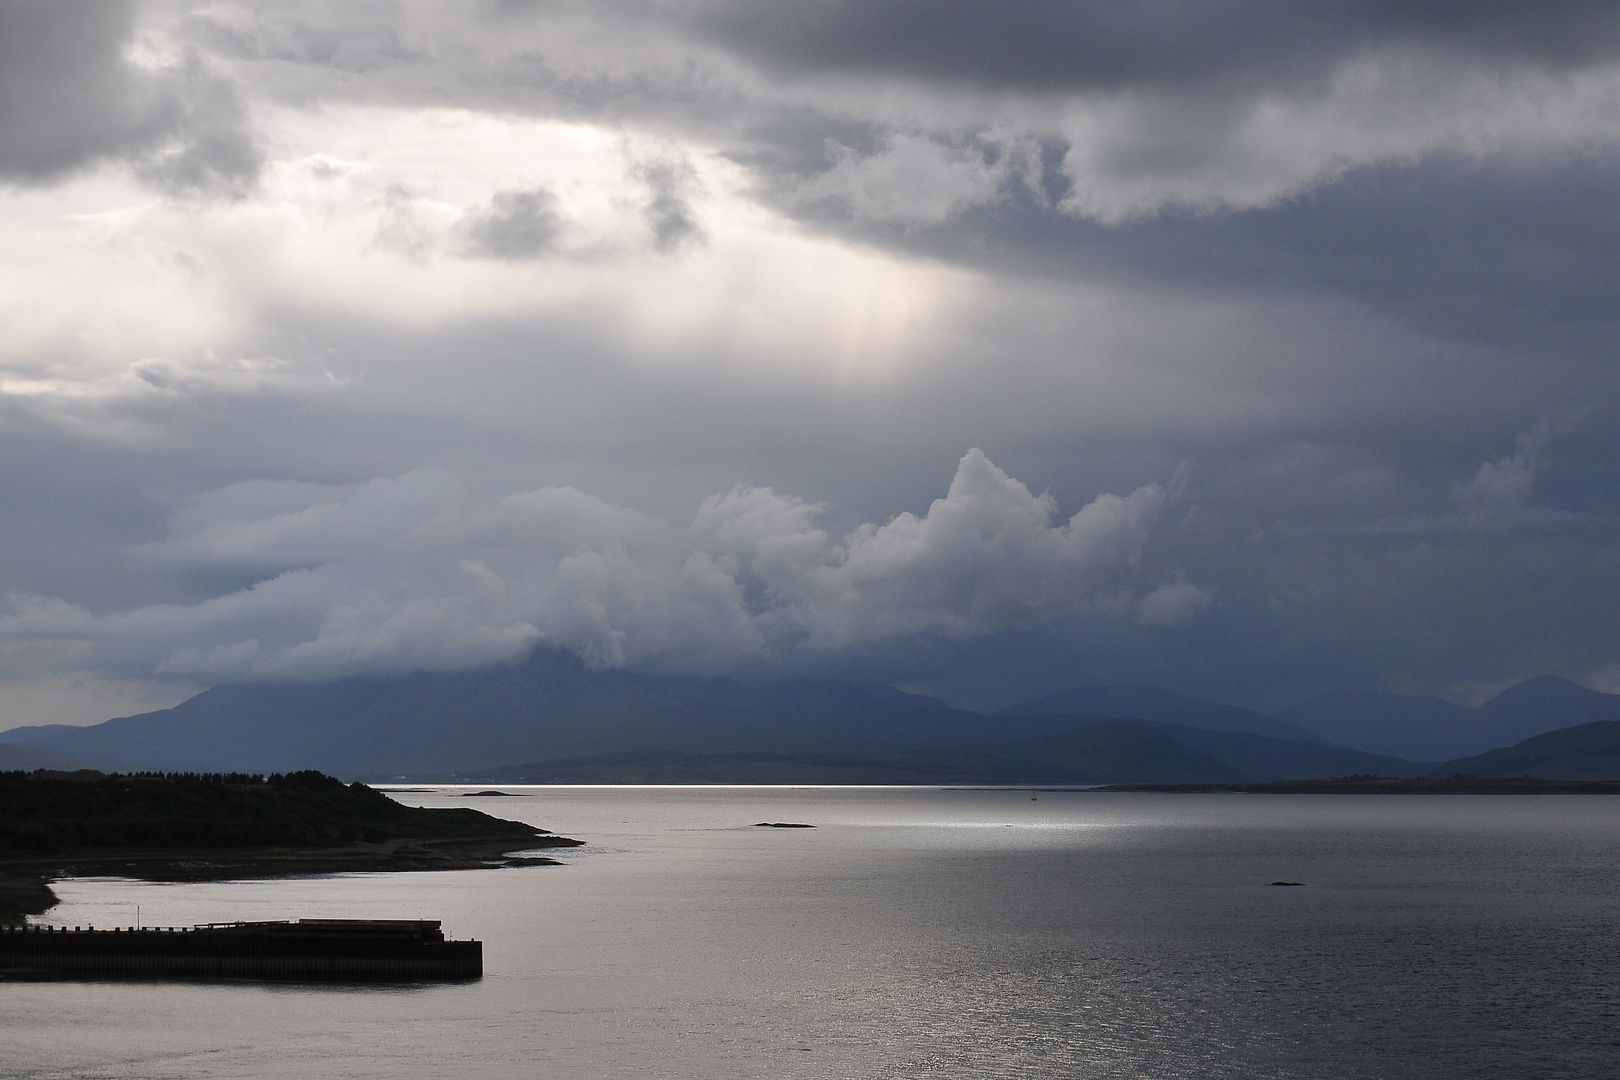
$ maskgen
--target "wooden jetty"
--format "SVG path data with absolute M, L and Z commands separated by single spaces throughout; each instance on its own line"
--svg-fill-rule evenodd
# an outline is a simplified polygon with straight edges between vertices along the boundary
M 482 975 L 482 942 L 446 940 L 437 920 L 305 920 L 211 924 L 185 928 L 125 928 L 101 930 L 31 925 L 0 928 L 0 976 L 15 978 L 200 978 L 344 981 L 432 981 L 476 979 Z

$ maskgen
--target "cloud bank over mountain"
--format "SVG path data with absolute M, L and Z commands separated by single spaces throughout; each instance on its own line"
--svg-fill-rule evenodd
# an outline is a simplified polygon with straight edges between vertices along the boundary
M 23 0 L 0 7 L 0 587 L 0 723 L 99 719 L 213 682 L 474 665 L 552 640 L 603 664 L 700 671 L 811 670 L 922 689 L 989 707 L 1081 682 L 1143 682 L 1266 708 L 1339 687 L 1434 693 L 1467 703 L 1542 671 L 1609 685 L 1620 662 L 1616 265 L 1620 228 L 1620 22 L 1611 5 L 1135 0 L 1122 4 L 676 0 L 411 0 L 343 5 L 132 0 L 64 5 Z
M 13 615 L 0 618 L 0 639 L 71 638 L 89 642 L 106 661 L 195 681 L 321 680 L 354 674 L 473 667 L 518 659 L 539 643 L 568 647 L 596 667 L 640 666 L 679 671 L 724 671 L 749 662 L 783 663 L 800 651 L 832 656 L 876 642 L 932 634 L 964 640 L 1096 612 L 1174 626 L 1207 605 L 1208 593 L 1182 580 L 1132 589 L 1141 548 L 1171 497 L 1158 484 L 1093 500 L 1066 521 L 1056 521 L 1054 500 L 1033 494 L 975 450 L 964 456 L 948 492 L 920 516 L 904 512 L 883 525 L 863 524 L 839 540 L 817 526 L 824 508 L 765 488 L 741 488 L 705 500 L 689 529 L 679 529 L 567 487 L 517 493 L 490 504 L 476 504 L 456 476 L 426 469 L 344 490 L 244 483 L 206 497 L 186 511 L 175 538 L 143 548 L 142 562 L 268 573 L 249 587 L 193 605 L 150 605 L 103 617 L 55 599 L 17 598 Z

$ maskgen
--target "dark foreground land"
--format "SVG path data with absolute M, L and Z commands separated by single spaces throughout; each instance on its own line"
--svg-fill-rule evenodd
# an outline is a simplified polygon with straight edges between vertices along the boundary
M 102 775 L 98 773 L 0 773 L 0 921 L 44 912 L 56 901 L 49 882 L 71 876 L 121 876 L 160 881 L 190 881 L 345 872 L 442 870 L 551 863 L 544 857 L 508 857 L 511 851 L 574 846 L 584 843 L 468 808 L 430 809 L 407 807 L 360 783 L 347 785 L 315 771 L 265 777 L 239 774 Z
M 1196 783 L 1111 785 L 1097 790 L 1128 792 L 1294 794 L 1620 794 L 1620 781 L 1553 780 L 1534 777 L 1504 778 L 1487 777 L 1399 778 L 1367 776 L 1249 783 Z

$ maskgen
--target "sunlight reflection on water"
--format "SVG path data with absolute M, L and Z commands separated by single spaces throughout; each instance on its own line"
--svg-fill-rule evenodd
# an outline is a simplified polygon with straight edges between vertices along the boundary
M 929 790 L 922 789 L 514 788 L 523 798 L 464 800 L 461 788 L 395 795 L 418 805 L 472 806 L 588 840 L 557 867 L 170 885 L 103 879 L 62 882 L 51 923 L 113 925 L 180 925 L 237 918 L 358 917 L 439 918 L 452 935 L 485 940 L 487 976 L 477 984 L 396 988 L 110 983 L 0 984 L 3 1076 L 680 1077 L 1350 1077 L 1614 1075 L 1619 997 L 1608 959 L 1615 955 L 1620 800 L 1603 797 L 1240 797 Z M 754 829 L 757 821 L 805 821 L 817 829 Z M 1269 888 L 1277 879 L 1306 881 L 1304 889 Z

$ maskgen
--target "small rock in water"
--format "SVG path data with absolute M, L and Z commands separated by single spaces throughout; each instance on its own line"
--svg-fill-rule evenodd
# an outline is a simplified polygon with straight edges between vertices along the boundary
M 1269 883 L 1274 887 L 1302 887 L 1306 883 L 1295 881 L 1285 881 L 1280 880 Z
M 518 797 L 513 794 L 498 790 L 485 790 L 483 791 L 463 793 L 463 797 L 489 797 L 493 796 L 510 797 Z
M 761 822 L 755 823 L 754 827 L 785 828 L 794 829 L 815 828 L 814 825 L 802 823 L 780 822 Z

